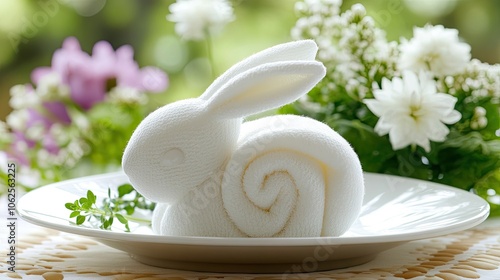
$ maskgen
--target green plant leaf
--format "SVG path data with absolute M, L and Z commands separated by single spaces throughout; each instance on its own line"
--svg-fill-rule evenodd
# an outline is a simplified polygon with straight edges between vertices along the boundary
M 74 211 L 70 214 L 70 218 L 73 218 L 80 215 L 80 211 Z
M 115 216 L 119 221 L 119 222 L 123 224 L 127 224 L 128 222 L 129 221 L 120 214 L 115 214 Z
M 82 197 L 79 199 L 79 203 L 83 206 L 82 207 L 86 204 L 87 204 L 88 200 L 86 197 Z
M 118 187 L 118 195 L 120 198 L 134 191 L 134 189 L 132 185 L 130 184 L 124 184 Z
M 83 224 L 85 221 L 86 217 L 82 215 L 78 215 L 80 216 L 77 216 L 76 220 L 76 224 L 79 225 Z
M 97 197 L 91 190 L 87 191 L 86 196 L 78 199 L 73 203 L 66 203 L 65 206 L 67 209 L 73 211 L 69 214 L 70 218 L 76 218 L 76 224 L 80 225 L 84 223 L 88 216 L 88 221 L 95 219 L 101 223 L 97 227 L 108 230 L 110 229 L 116 217 L 120 223 L 124 224 L 127 231 L 130 231 L 128 224 L 129 220 L 133 220 L 137 222 L 145 222 L 149 224 L 151 221 L 139 218 L 129 217 L 134 213 L 136 208 L 148 210 L 153 210 L 156 204 L 148 201 L 141 195 L 129 184 L 124 184 L 118 187 L 119 193 L 119 197 L 112 195 L 110 187 L 108 190 L 108 197 L 103 199 L 100 205 L 96 205 Z M 127 198 L 123 198 L 128 194 L 134 194 Z
M 76 208 L 75 204 L 73 203 L 66 203 L 65 206 L 66 209 L 71 210 L 75 210 Z
M 474 192 L 489 202 L 490 206 L 490 216 L 500 216 L 500 168 L 496 168 L 498 169 L 492 171 L 484 176 L 474 185 L 473 190 Z
M 128 205 L 124 207 L 125 212 L 126 210 L 127 215 L 131 215 L 135 212 L 135 208 L 133 206 L 129 205 Z
M 96 201 L 96 197 L 91 190 L 88 190 L 87 193 L 87 199 L 89 204 L 94 204 Z

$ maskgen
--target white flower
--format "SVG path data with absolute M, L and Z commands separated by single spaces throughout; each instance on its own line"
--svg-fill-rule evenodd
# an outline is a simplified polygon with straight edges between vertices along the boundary
M 14 85 L 10 90 L 10 95 L 11 97 L 9 101 L 9 105 L 14 109 L 22 109 L 34 107 L 38 105 L 40 100 L 36 94 L 32 94 L 28 89 L 26 85 Z
M 2 121 L 0 121 L 0 148 L 3 141 L 4 142 L 10 142 L 12 137 L 9 131 L 9 129 L 6 123 Z
M 474 114 L 471 120 L 470 125 L 471 129 L 476 130 L 482 129 L 486 127 L 488 124 L 488 120 L 486 116 L 487 112 L 485 108 L 480 106 L 474 108 Z
M 171 14 L 167 16 L 167 20 L 175 22 L 175 31 L 183 38 L 189 40 L 199 40 L 204 39 L 206 35 L 211 35 L 220 31 L 226 24 L 234 19 L 233 10 L 230 4 L 227 0 L 178 0 L 169 6 Z
M 22 131 L 26 129 L 27 127 L 27 123 L 29 118 L 29 114 L 28 109 L 23 109 L 21 110 L 15 110 L 10 113 L 6 118 L 6 122 L 8 126 L 12 128 L 13 130 Z
M 437 92 L 435 82 L 430 76 L 422 71 L 418 77 L 414 72 L 404 71 L 402 79 L 396 76 L 390 81 L 384 77 L 382 81 L 382 89 L 374 89 L 374 95 L 375 99 L 365 99 L 364 102 L 368 107 L 379 119 L 375 127 L 375 132 L 381 136 L 388 134 L 391 143 L 394 150 L 400 149 L 412 144 L 416 144 L 422 147 L 428 152 L 430 151 L 430 144 L 429 140 L 437 142 L 443 142 L 450 131 L 445 124 L 453 124 L 460 120 L 461 114 L 453 108 L 458 99 L 448 94 Z
M 142 92 L 134 88 L 126 87 L 114 87 L 109 93 L 108 99 L 112 102 L 120 104 L 138 104 L 143 105 L 147 103 L 148 99 L 146 95 Z
M 46 133 L 46 129 L 44 125 L 41 123 L 38 123 L 26 128 L 25 135 L 26 138 L 30 140 L 35 140 L 41 141 L 43 140 Z
M 42 77 L 40 81 L 36 90 L 37 93 L 40 98 L 45 101 L 52 101 L 59 100 L 70 97 L 70 90 L 68 86 L 62 84 L 61 77 L 56 73 L 51 73 Z
M 58 146 L 64 146 L 69 142 L 72 137 L 71 132 L 67 131 L 66 127 L 59 123 L 55 123 L 50 126 L 49 130 L 49 134 L 55 141 Z
M 458 32 L 456 29 L 445 29 L 442 25 L 434 26 L 428 25 L 422 28 L 414 28 L 414 37 L 409 41 L 403 42 L 400 46 L 401 54 L 399 60 L 398 65 L 401 70 L 411 70 L 417 72 L 422 71 L 430 71 L 437 76 L 454 75 L 464 70 L 471 58 L 471 47 L 467 44 L 459 41 Z

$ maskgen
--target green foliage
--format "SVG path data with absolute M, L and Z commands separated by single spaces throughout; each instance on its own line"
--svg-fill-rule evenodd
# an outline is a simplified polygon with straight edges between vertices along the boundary
M 481 178 L 475 185 L 474 192 L 487 200 L 490 204 L 490 215 L 495 216 L 500 216 L 500 168 L 497 168 Z M 496 188 L 492 188 L 491 186 L 496 186 Z
M 90 152 L 86 157 L 95 164 L 120 164 L 123 151 L 134 130 L 142 120 L 146 114 L 144 106 L 124 104 L 115 104 L 111 107 L 109 103 L 104 102 L 96 105 L 90 109 L 87 113 L 90 128 L 87 134 L 83 136 L 86 141 L 92 148 Z
M 97 206 L 97 196 L 90 190 L 88 190 L 86 196 L 65 204 L 65 208 L 71 211 L 69 218 L 75 218 L 76 225 L 81 225 L 88 221 L 95 220 L 98 224 L 98 228 L 108 230 L 110 230 L 116 218 L 120 223 L 124 225 L 127 232 L 130 232 L 129 221 L 144 223 L 150 223 L 150 221 L 131 216 L 139 209 L 153 211 L 155 207 L 154 203 L 148 201 L 134 189 L 132 185 L 128 184 L 123 184 L 118 187 L 118 196 L 112 196 L 110 188 L 108 191 L 108 196 L 102 200 L 101 204 Z

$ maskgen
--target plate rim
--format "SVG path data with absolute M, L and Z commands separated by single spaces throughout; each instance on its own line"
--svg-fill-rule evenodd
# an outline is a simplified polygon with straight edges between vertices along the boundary
M 45 185 L 24 194 L 17 202 L 16 211 L 21 219 L 36 225 L 60 231 L 84 236 L 92 238 L 115 241 L 177 245 L 230 246 L 238 246 L 243 247 L 254 246 L 284 246 L 351 245 L 382 243 L 407 242 L 441 236 L 468 229 L 480 224 L 488 218 L 490 208 L 488 203 L 482 198 L 464 190 L 434 182 L 387 174 L 364 172 L 364 176 L 387 177 L 417 182 L 423 182 L 440 188 L 471 195 L 471 198 L 476 199 L 484 204 L 483 208 L 475 215 L 451 225 L 440 228 L 427 229 L 408 233 L 394 234 L 385 234 L 374 236 L 318 237 L 267 237 L 263 238 L 241 237 L 211 237 L 189 236 L 166 236 L 137 233 L 115 232 L 106 230 L 77 226 L 72 224 L 64 225 L 42 220 L 31 215 L 23 206 L 23 197 L 30 195 L 36 195 L 36 193 L 50 188 L 59 187 L 77 182 L 92 180 L 103 180 L 125 176 L 122 170 L 116 172 L 106 173 L 75 178 Z

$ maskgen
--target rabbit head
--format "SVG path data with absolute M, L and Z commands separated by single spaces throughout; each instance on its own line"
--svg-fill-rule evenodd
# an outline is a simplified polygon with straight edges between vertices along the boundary
M 325 68 L 321 63 L 314 60 L 318 48 L 313 41 L 305 40 L 278 45 L 253 55 L 232 67 L 216 80 L 199 98 L 187 99 L 169 104 L 155 111 L 145 118 L 135 130 L 125 150 L 122 161 L 122 166 L 130 181 L 141 194 L 154 202 L 171 203 L 178 200 L 191 190 L 216 174 L 230 156 L 236 145 L 243 117 L 281 106 L 294 101 L 307 92 L 325 76 Z

